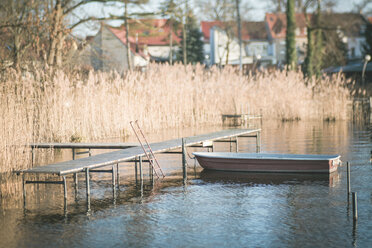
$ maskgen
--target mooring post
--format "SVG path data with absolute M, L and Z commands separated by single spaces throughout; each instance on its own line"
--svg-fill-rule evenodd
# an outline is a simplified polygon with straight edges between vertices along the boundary
M 61 177 L 63 178 L 64 195 L 64 205 L 66 209 L 67 206 L 67 185 L 66 178 L 65 176 Z
M 115 169 L 115 165 L 112 165 L 112 185 L 114 191 L 115 189 L 115 185 L 116 187 L 115 182 L 115 176 L 116 174 Z
M 260 152 L 261 142 L 261 138 L 260 131 L 257 131 L 256 136 L 256 152 L 258 153 Z
M 34 155 L 35 157 L 34 151 L 34 147 L 30 148 L 32 149 L 31 152 L 32 153 L 31 156 L 32 154 L 31 161 L 31 167 L 35 166 L 34 165 Z
M 239 150 L 238 145 L 238 136 L 236 136 L 236 153 L 238 153 L 238 148 Z
M 230 136 L 230 152 L 232 152 L 232 138 Z
M 72 148 L 72 159 L 75 160 L 75 150 L 76 149 Z
M 24 208 L 26 205 L 26 197 L 25 182 L 25 173 L 23 173 L 22 176 L 22 180 L 23 194 Z
M 91 152 L 91 148 L 88 149 L 89 157 L 92 155 Z
M 90 202 L 90 187 L 89 168 L 87 168 L 85 169 L 86 177 L 86 191 L 87 201 Z
M 143 177 L 142 164 L 142 156 L 140 156 L 139 159 L 139 163 L 140 177 L 140 181 L 142 182 L 143 181 Z
M 349 199 L 351 191 L 350 178 L 350 164 L 351 163 L 347 162 L 347 191 L 348 199 Z
M 136 156 L 135 161 L 135 180 L 137 185 L 138 181 L 138 172 L 137 169 L 138 171 L 137 162 L 138 158 Z
M 358 218 L 357 202 L 357 192 L 352 192 L 353 209 L 353 219 L 355 222 Z
M 183 178 L 185 182 L 187 179 L 187 172 L 186 157 L 185 141 L 185 140 L 186 139 L 182 138 L 182 162 L 183 174 Z
M 150 181 L 152 181 L 152 177 L 153 171 L 151 159 L 153 158 L 150 158 L 149 162 L 148 160 L 149 172 L 149 177 Z
M 119 172 L 119 163 L 117 163 L 116 166 L 116 174 L 117 172 L 116 179 L 118 189 L 119 187 L 119 182 L 120 184 L 119 179 L 119 175 L 120 177 Z

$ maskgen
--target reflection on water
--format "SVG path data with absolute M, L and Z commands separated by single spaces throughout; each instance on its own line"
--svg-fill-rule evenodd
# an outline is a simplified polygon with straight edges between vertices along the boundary
M 320 122 L 269 123 L 264 121 L 261 152 L 280 153 L 340 154 L 343 161 L 351 161 L 352 191 L 358 192 L 358 209 L 359 217 L 357 225 L 353 225 L 351 207 L 348 203 L 346 188 L 346 168 L 342 166 L 335 174 L 283 174 L 222 172 L 204 171 L 189 158 L 188 181 L 185 186 L 182 180 L 181 159 L 179 155 L 159 155 L 158 159 L 167 175 L 165 179 L 152 185 L 148 178 L 148 168 L 144 169 L 145 179 L 142 185 L 134 178 L 133 164 L 121 165 L 120 189 L 112 191 L 111 176 L 94 174 L 91 181 L 91 204 L 88 212 L 85 195 L 84 175 L 79 176 L 79 189 L 76 196 L 73 189 L 73 177 L 68 177 L 68 205 L 64 212 L 63 191 L 61 185 L 27 185 L 27 207 L 23 208 L 21 179 L 11 174 L 0 175 L 1 204 L 0 209 L 0 247 L 111 247 L 158 247 L 162 246 L 177 247 L 225 247 L 350 247 L 355 246 L 368 247 L 372 236 L 372 224 L 369 219 L 372 214 L 372 168 L 370 163 L 371 139 L 371 130 L 364 126 L 357 126 L 344 122 L 325 123 Z M 202 132 L 215 131 L 216 127 L 197 131 L 181 130 L 166 132 L 151 136 L 150 141 L 156 141 L 197 134 Z M 239 142 L 239 151 L 244 152 L 255 152 L 255 139 L 241 138 Z M 55 157 L 59 160 L 71 159 L 69 151 L 63 151 Z M 229 151 L 229 144 L 219 143 L 215 147 L 217 151 Z
M 339 178 L 338 171 L 330 174 L 314 174 L 308 173 L 304 174 L 296 173 L 260 173 L 238 172 L 228 172 L 218 171 L 204 170 L 200 173 L 200 177 L 204 182 L 213 183 L 230 183 L 252 185 L 276 185 L 285 184 L 289 185 L 296 184 L 307 184 L 322 185 L 331 187 L 335 186 Z

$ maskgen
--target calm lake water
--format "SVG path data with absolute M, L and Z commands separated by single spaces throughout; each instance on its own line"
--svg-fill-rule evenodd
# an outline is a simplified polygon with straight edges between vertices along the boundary
M 372 240 L 372 166 L 370 162 L 370 153 L 372 149 L 371 126 L 353 124 L 348 122 L 311 122 L 277 123 L 268 121 L 263 123 L 261 152 L 280 153 L 341 154 L 343 162 L 350 161 L 351 165 L 351 187 L 358 195 L 358 210 L 359 218 L 355 226 L 353 222 L 352 207 L 348 202 L 346 184 L 346 166 L 339 167 L 338 172 L 328 175 L 265 174 L 249 173 L 229 173 L 204 171 L 198 166 L 194 167 L 194 160 L 189 157 L 188 182 L 183 185 L 180 155 L 159 155 L 158 159 L 167 175 L 166 179 L 151 186 L 146 174 L 142 192 L 140 186 L 135 183 L 133 166 L 129 164 L 121 167 L 120 188 L 115 194 L 112 189 L 110 176 L 94 175 L 92 181 L 90 210 L 87 209 L 84 181 L 82 174 L 77 197 L 74 193 L 72 179 L 69 178 L 67 211 L 64 210 L 62 186 L 58 185 L 27 185 L 27 203 L 24 209 L 21 197 L 2 199 L 0 209 L 0 247 L 370 247 Z M 193 130 L 170 130 L 149 137 L 151 142 L 219 130 L 222 127 L 208 127 L 203 129 Z M 240 152 L 255 152 L 255 140 L 242 137 L 239 141 Z M 20 189 L 21 178 L 3 176 L 2 183 Z M 71 154 L 67 151 L 56 154 L 56 161 L 70 159 Z M 229 144 L 218 143 L 216 151 L 229 151 Z M 18 190 L 19 196 L 23 192 Z M 193 150 L 189 149 L 190 156 Z

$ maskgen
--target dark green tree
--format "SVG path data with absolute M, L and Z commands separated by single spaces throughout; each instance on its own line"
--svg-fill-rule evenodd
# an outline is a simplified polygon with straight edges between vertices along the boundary
M 202 34 L 199 29 L 199 26 L 197 25 L 196 18 L 192 15 L 191 15 L 185 29 L 186 29 L 186 42 L 184 42 L 183 35 L 181 35 L 181 46 L 177 54 L 177 59 L 181 61 L 188 61 L 186 62 L 188 63 L 202 63 L 204 59 L 203 48 Z M 186 60 L 184 60 L 184 51 L 183 47 L 185 43 L 186 45 L 186 53 L 187 55 Z
M 296 69 L 297 65 L 297 54 L 295 36 L 296 25 L 295 16 L 295 4 L 294 0 L 288 0 L 287 3 L 287 10 L 286 14 L 287 18 L 286 41 L 286 60 L 287 68 L 288 70 L 292 70 Z
M 308 77 L 312 77 L 314 74 L 318 77 L 320 76 L 322 67 L 323 47 L 323 33 L 321 25 L 321 9 L 320 0 L 317 0 L 317 7 L 316 12 L 314 16 L 314 21 L 310 20 L 306 12 L 307 10 L 307 5 L 305 5 L 304 10 L 304 14 L 306 18 L 307 34 L 307 50 L 306 57 L 304 62 L 303 69 L 304 74 Z M 306 3 L 311 3 L 311 0 Z

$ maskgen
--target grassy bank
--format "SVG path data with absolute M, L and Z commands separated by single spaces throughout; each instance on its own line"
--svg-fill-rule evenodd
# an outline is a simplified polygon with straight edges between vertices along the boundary
M 240 76 L 232 68 L 204 70 L 201 66 L 191 67 L 160 65 L 152 65 L 147 72 L 131 72 L 124 76 L 115 73 L 93 72 L 86 74 L 57 72 L 52 75 L 38 71 L 31 73 L 20 73 L 9 71 L 2 74 L 0 82 L 0 164 L 0 172 L 27 167 L 30 163 L 30 151 L 22 145 L 32 142 L 51 142 L 88 141 L 110 137 L 124 136 L 131 133 L 128 121 L 137 119 L 147 132 L 165 128 L 221 123 L 221 113 L 240 113 L 249 109 L 250 113 L 261 113 L 265 119 L 272 118 L 285 120 L 304 119 L 346 119 L 346 100 L 351 94 L 345 86 L 346 82 L 341 76 L 331 79 L 324 79 L 315 83 L 305 84 L 302 73 L 275 71 L 254 76 Z

